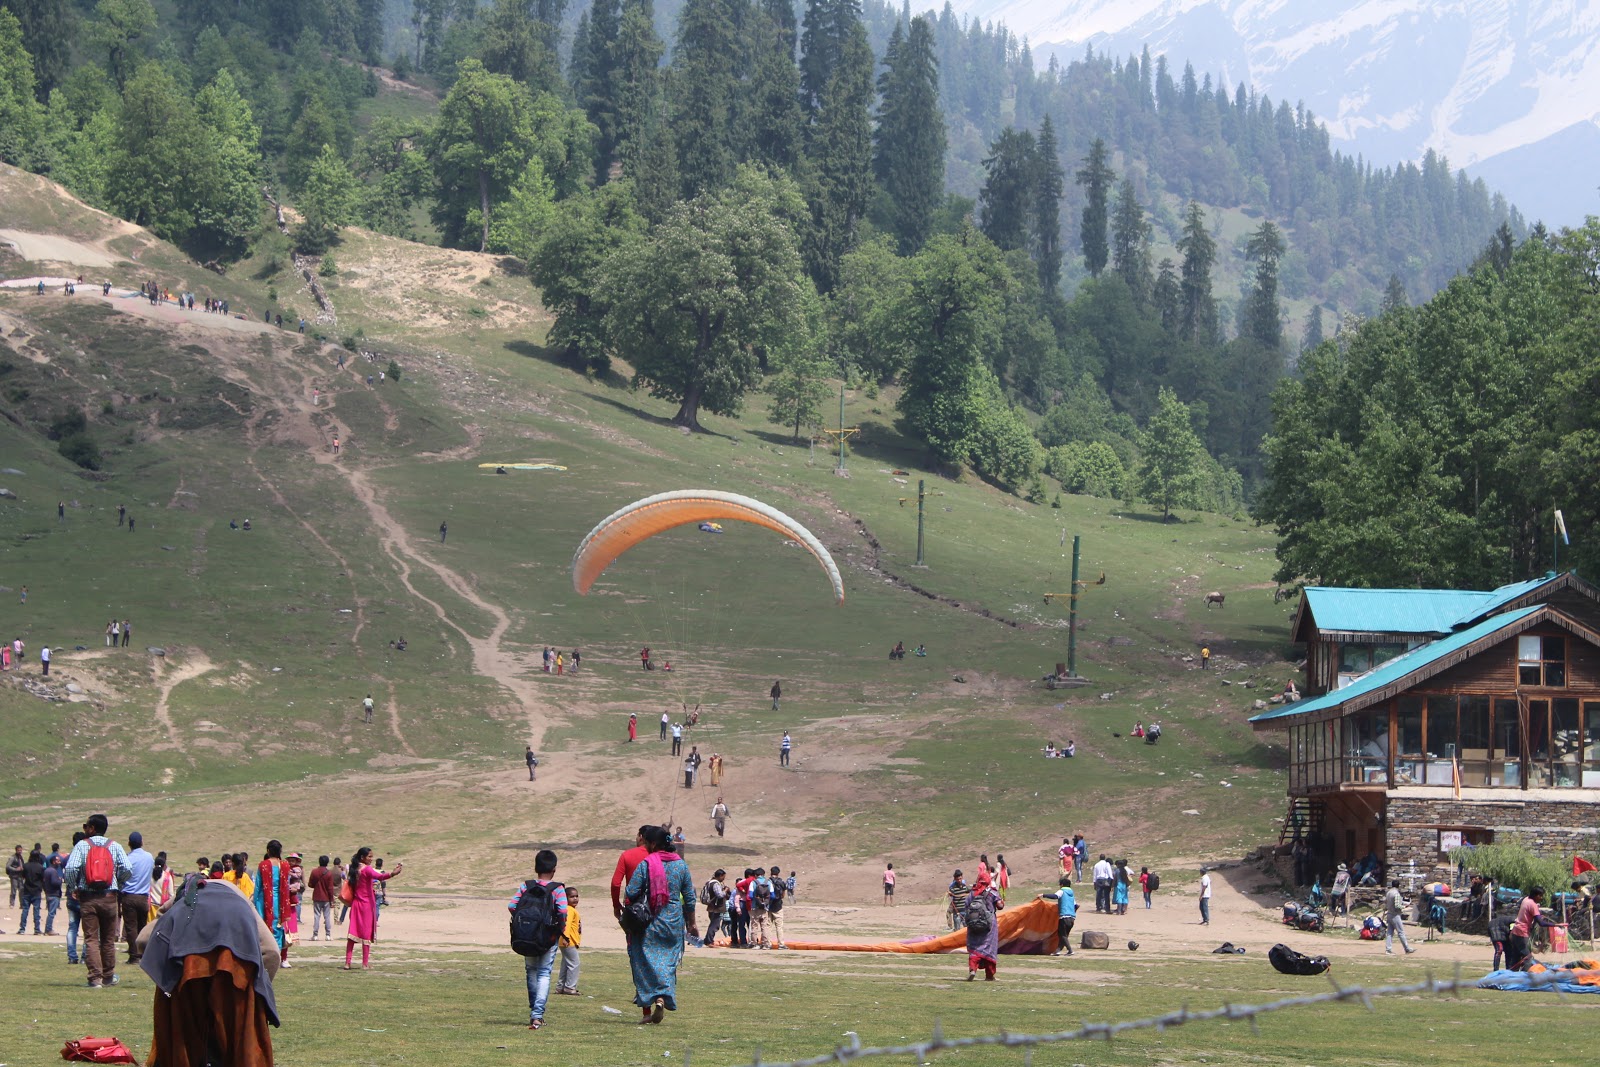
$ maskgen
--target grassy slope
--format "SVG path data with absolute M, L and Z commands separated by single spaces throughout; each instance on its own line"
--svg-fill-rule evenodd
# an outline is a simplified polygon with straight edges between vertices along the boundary
M 12 359 L 39 390 L 84 404 L 111 455 L 104 481 L 86 481 L 35 436 L 4 423 L 0 448 L 28 473 L 0 512 L 5 584 L 32 586 L 27 614 L 6 610 L 28 644 L 95 645 L 110 614 L 134 615 L 139 644 L 167 644 L 216 668 L 171 690 L 169 732 L 151 714 L 159 694 L 146 658 L 118 659 L 102 673 L 117 697 L 76 704 L 70 717 L 11 686 L 0 687 L 0 705 L 17 725 L 0 743 L 12 804 L 52 800 L 75 788 L 73 740 L 104 734 L 137 739 L 93 778 L 98 795 L 216 788 L 255 777 L 319 779 L 339 768 L 442 757 L 482 766 L 521 750 L 524 718 L 495 684 L 473 674 L 464 638 L 407 589 L 346 482 L 311 459 L 286 403 L 314 380 L 335 397 L 348 462 L 363 470 L 415 546 L 511 613 L 510 638 L 528 665 L 545 643 L 582 648 L 592 673 L 581 685 L 545 684 L 548 753 L 592 757 L 636 708 L 648 725 L 665 705 L 708 704 L 709 741 L 736 762 L 767 756 L 779 731 L 795 732 L 798 759 L 830 787 L 785 799 L 819 846 L 847 861 L 895 848 L 1031 847 L 1070 828 L 1170 855 L 1245 848 L 1265 838 L 1282 806 L 1282 782 L 1243 723 L 1238 696 L 1181 659 L 1209 640 L 1220 659 L 1267 665 L 1281 653 L 1285 614 L 1269 597 L 1270 543 L 1261 530 L 1211 514 L 1168 526 L 1106 501 L 1066 497 L 1063 510 L 1033 507 L 969 479 L 950 483 L 917 470 L 886 398 L 851 397 L 846 419 L 867 429 L 845 480 L 762 418 L 756 396 L 742 421 L 712 420 L 716 434 L 688 438 L 665 423 L 671 405 L 566 371 L 536 347 L 544 321 L 524 281 L 480 256 L 466 275 L 444 254 L 358 233 L 340 249 L 339 332 L 359 330 L 406 368 L 402 384 L 372 389 L 331 371 L 332 353 L 285 334 L 249 340 L 181 335 L 55 301 L 0 295 L 0 310 L 22 316 L 51 364 Z M 828 542 L 844 569 L 849 601 L 835 609 L 811 560 L 738 523 L 718 538 L 680 529 L 623 557 L 585 600 L 570 591 L 570 551 L 598 517 L 647 492 L 697 485 L 751 493 L 787 508 Z M 1070 534 L 1084 535 L 1084 573 L 1109 577 L 1085 595 L 1079 662 L 1093 688 L 1053 694 L 1032 682 L 1065 656 L 1064 610 L 1041 599 L 1066 587 Z M 469 633 L 482 635 L 490 619 L 415 564 L 409 581 Z M 354 729 L 350 709 L 367 689 L 393 695 L 404 722 L 399 736 Z M 247 306 L 270 284 L 291 293 L 294 279 L 254 267 L 215 285 Z M 926 569 L 915 569 L 915 509 L 899 505 L 921 476 L 930 482 Z M 1112 737 L 1151 717 L 1166 723 L 1168 742 L 1156 750 Z M 485 475 L 478 462 L 553 459 L 569 471 Z M 166 246 L 149 242 L 139 262 L 209 283 Z M 1067 765 L 1034 758 L 1040 744 L 1074 737 L 1084 758 Z M 642 643 L 683 668 L 671 677 L 632 670 Z M 132 541 L 114 525 L 115 504 L 127 502 L 145 526 Z M 928 645 L 930 658 L 887 663 L 893 641 Z M 765 690 L 780 675 L 789 694 L 781 715 L 766 709 Z M 1214 587 L 1232 593 L 1227 609 L 1207 612 L 1198 595 Z M 61 495 L 78 505 L 60 528 L 50 510 Z M 945 598 L 936 602 L 889 582 L 892 574 Z M 225 393 L 258 419 L 252 423 L 215 399 Z M 227 530 L 228 518 L 254 518 L 249 536 Z M 404 634 L 412 650 L 396 657 L 386 642 Z M 173 406 L 191 411 L 187 422 L 163 422 Z M 449 544 L 435 543 L 440 519 L 451 524 Z M 635 813 L 599 808 L 625 826 Z M 1178 826 L 1176 810 L 1202 812 Z

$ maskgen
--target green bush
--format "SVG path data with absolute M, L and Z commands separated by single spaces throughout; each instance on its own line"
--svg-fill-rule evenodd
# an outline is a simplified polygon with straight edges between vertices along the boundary
M 103 462 L 103 457 L 98 447 L 88 434 L 80 432 L 63 437 L 60 441 L 58 449 L 62 456 L 82 468 L 90 470 L 100 470 Z
M 331 253 L 323 257 L 318 270 L 319 275 L 323 277 L 332 277 L 338 274 L 339 270 L 334 257 Z
M 402 371 L 400 366 L 395 360 L 391 359 L 387 368 L 387 375 L 389 379 L 395 382 L 400 382 L 402 375 Z
M 81 409 L 70 409 L 53 420 L 48 431 L 48 437 L 53 440 L 62 441 L 69 437 L 82 434 L 87 430 L 87 417 Z
M 1573 882 L 1570 859 L 1538 854 L 1516 840 L 1451 850 L 1450 857 L 1454 864 L 1465 864 L 1470 871 L 1484 875 L 1500 886 L 1528 891 L 1537 886 L 1551 892 L 1564 891 Z

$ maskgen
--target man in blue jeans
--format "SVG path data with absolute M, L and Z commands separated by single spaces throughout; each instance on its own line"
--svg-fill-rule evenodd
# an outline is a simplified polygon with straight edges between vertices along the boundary
M 559 941 L 555 940 L 542 954 L 524 957 L 526 980 L 530 1009 L 529 1030 L 542 1029 L 549 992 L 550 980 L 555 958 L 559 949 Z M 555 922 L 557 929 L 565 928 L 567 909 L 566 887 L 554 880 L 557 864 L 557 856 L 552 850 L 542 849 L 535 856 L 535 883 L 551 886 L 556 911 Z M 508 904 L 508 910 L 514 913 L 526 889 L 524 883 Z
M 1069 957 L 1074 954 L 1070 940 L 1072 930 L 1075 924 L 1076 910 L 1075 894 L 1072 888 L 1070 876 L 1062 875 L 1059 880 L 1059 890 L 1054 893 L 1041 894 L 1040 899 L 1056 901 L 1058 908 L 1058 949 L 1051 955 L 1060 955 L 1064 951 Z
M 64 880 L 62 870 L 65 860 L 63 855 L 56 853 L 50 857 L 49 863 L 44 872 L 44 891 L 46 911 L 45 935 L 54 935 L 53 924 L 61 903 Z

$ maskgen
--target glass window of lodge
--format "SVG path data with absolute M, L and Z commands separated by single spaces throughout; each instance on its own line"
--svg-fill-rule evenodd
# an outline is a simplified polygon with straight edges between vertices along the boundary
M 1523 686 L 1542 687 L 1564 687 L 1566 670 L 1566 639 L 1562 637 L 1546 637 L 1525 635 L 1518 638 L 1518 684 Z

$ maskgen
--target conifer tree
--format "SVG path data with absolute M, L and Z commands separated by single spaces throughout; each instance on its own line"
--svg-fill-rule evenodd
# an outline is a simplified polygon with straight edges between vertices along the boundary
M 1150 276 L 1150 252 L 1151 226 L 1138 199 L 1131 179 L 1124 178 L 1119 187 L 1117 203 L 1112 221 L 1112 268 L 1124 281 L 1130 292 L 1141 305 L 1149 302 L 1152 294 L 1152 280 Z
M 1051 118 L 1046 114 L 1040 126 L 1035 154 L 1032 222 L 1033 226 L 1033 253 L 1037 266 L 1041 286 L 1046 294 L 1054 295 L 1059 285 L 1062 259 L 1060 231 L 1060 205 L 1064 188 L 1064 176 L 1059 157 L 1059 151 Z
M 47 102 L 51 91 L 65 80 L 69 71 L 73 36 L 71 25 L 72 16 L 68 0 L 0 0 L 0 9 L 9 10 L 18 22 L 21 46 L 31 57 L 34 74 L 33 91 L 40 104 Z
M 682 198 L 689 199 L 726 186 L 738 161 L 734 143 L 734 96 L 737 90 L 736 65 L 740 46 L 735 30 L 734 8 L 745 0 L 687 0 L 680 14 L 677 43 L 673 59 L 673 122 Z
M 1246 259 L 1254 265 L 1254 282 L 1245 304 L 1241 333 L 1274 352 L 1281 350 L 1283 341 L 1280 306 L 1278 300 L 1278 267 L 1285 248 L 1281 233 L 1271 220 L 1267 220 L 1251 235 L 1246 248 Z
M 932 27 L 926 16 L 911 20 L 909 33 L 902 39 L 898 22 L 884 58 L 885 70 L 878 82 L 880 102 L 873 169 L 890 205 L 892 229 L 901 255 L 915 254 L 931 233 L 934 213 L 942 202 L 946 135 L 939 99 L 938 71 Z
M 1409 307 L 1409 300 L 1404 285 L 1397 274 L 1391 273 L 1387 283 L 1380 307 L 1380 314 L 1384 315 Z
M 871 193 L 872 137 L 870 110 L 873 93 L 873 58 L 864 27 L 857 18 L 847 39 L 813 125 L 808 130 L 809 187 L 806 195 L 811 208 L 812 228 L 806 248 L 807 267 L 820 293 L 828 294 L 838 281 L 841 258 L 854 246 L 857 224 L 864 215 Z
M 749 160 L 794 173 L 803 153 L 804 117 L 800 102 L 800 76 L 794 53 L 793 10 L 780 0 L 767 0 L 751 13 L 748 52 L 754 56 L 746 107 L 740 110 L 745 127 L 739 139 Z
M 1169 258 L 1163 258 L 1160 262 L 1152 294 L 1152 301 L 1159 316 L 1162 327 L 1171 336 L 1178 336 L 1181 317 L 1182 289 L 1174 262 Z
M 861 0 L 807 0 L 801 44 L 802 56 L 800 62 L 802 102 L 809 115 L 815 117 L 822 108 L 827 89 L 838 66 L 843 62 L 849 42 L 861 20 Z
M 1108 227 L 1108 206 L 1110 190 L 1117 177 L 1108 162 L 1108 151 L 1103 139 L 1096 138 L 1092 143 L 1084 164 L 1075 174 L 1075 182 L 1085 190 L 1085 203 L 1081 218 L 1080 240 L 1086 267 L 1092 277 L 1098 277 L 1107 264 L 1109 256 Z
M 1176 244 L 1182 256 L 1179 336 L 1183 339 L 1209 345 L 1216 341 L 1217 317 L 1211 282 L 1211 271 L 1216 255 L 1216 246 L 1205 225 L 1205 213 L 1197 201 L 1191 201 L 1187 209 L 1180 239 Z
M 990 154 L 983 162 L 986 176 L 979 195 L 979 215 L 981 231 L 1003 251 L 1026 249 L 1030 230 L 1030 215 L 1033 204 L 1032 179 L 1034 175 L 1035 149 L 1033 134 L 1007 126 L 990 146 Z
M 1312 307 L 1301 344 L 1301 352 L 1308 352 L 1320 345 L 1324 340 L 1323 308 L 1321 304 L 1317 304 Z
M 575 35 L 573 47 L 574 76 L 572 86 L 579 103 L 598 132 L 596 143 L 596 183 L 605 183 L 617 154 L 620 114 L 619 42 L 621 29 L 621 9 L 618 0 L 594 0 L 587 22 L 585 39 L 581 44 Z
M 659 62 L 665 47 L 655 31 L 652 0 L 625 0 L 614 50 L 617 118 L 614 153 L 623 165 L 624 176 L 630 176 L 639 166 L 644 155 L 645 131 L 655 124 L 660 90 Z

